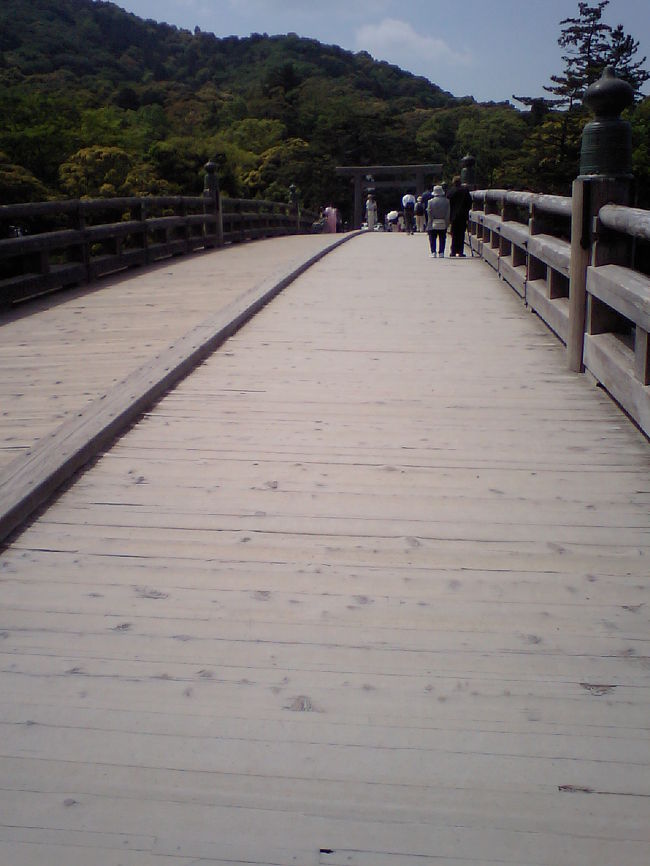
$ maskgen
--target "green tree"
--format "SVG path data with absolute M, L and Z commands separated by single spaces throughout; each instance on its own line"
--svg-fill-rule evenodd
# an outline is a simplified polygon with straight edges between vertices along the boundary
M 126 112 L 113 104 L 96 108 L 88 108 L 82 112 L 78 128 L 78 134 L 82 145 L 87 147 L 92 146 L 114 147 L 121 146 L 126 126 Z
M 162 141 L 166 139 L 170 131 L 170 124 L 162 106 L 155 104 L 140 107 L 135 111 L 126 111 L 123 120 L 123 125 L 118 138 L 119 143 L 135 157 L 142 160 L 155 142 Z
M 589 116 L 581 103 L 586 88 L 600 77 L 605 67 L 613 66 L 619 76 L 629 81 L 640 100 L 640 89 L 650 76 L 643 66 L 647 58 L 636 60 L 639 43 L 624 32 L 622 25 L 613 28 L 603 21 L 603 14 L 610 0 L 603 0 L 595 4 L 578 2 L 578 16 L 563 19 L 560 23 L 562 29 L 558 42 L 565 50 L 563 73 L 551 77 L 552 85 L 543 88 L 554 95 L 555 99 L 537 99 L 529 97 L 513 97 L 531 107 L 530 123 L 533 128 L 522 153 L 506 161 L 504 178 L 527 178 L 527 186 L 536 190 L 569 194 L 571 183 L 578 171 L 581 130 Z M 559 106 L 563 106 L 566 110 L 554 111 Z
M 126 176 L 122 185 L 122 194 L 132 196 L 167 195 L 173 194 L 177 191 L 173 184 L 159 177 L 156 172 L 155 168 L 151 163 L 143 162 L 135 165 L 130 168 Z
M 286 134 L 286 128 L 283 123 L 277 120 L 256 118 L 250 117 L 233 123 L 225 130 L 221 134 L 224 139 L 236 145 L 244 151 L 260 154 L 282 141 Z
M 544 120 L 533 127 L 517 153 L 510 153 L 508 157 L 495 173 L 496 185 L 506 188 L 526 189 L 536 192 L 563 195 L 571 195 L 571 185 L 578 172 L 581 137 L 584 120 L 582 112 L 548 112 Z
M 543 88 L 556 96 L 556 104 L 568 106 L 570 110 L 576 102 L 580 102 L 586 88 L 600 77 L 605 67 L 612 66 L 619 76 L 631 83 L 637 97 L 640 98 L 640 89 L 650 76 L 644 68 L 646 56 L 639 60 L 634 59 L 640 44 L 626 33 L 620 24 L 614 29 L 602 20 L 604 11 L 609 4 L 609 0 L 600 0 L 595 6 L 583 1 L 578 3 L 578 17 L 569 17 L 560 22 L 562 30 L 557 42 L 567 52 L 561 57 L 565 65 L 562 74 L 551 76 L 552 85 Z
M 626 81 L 633 87 L 636 102 L 643 99 L 640 89 L 650 77 L 650 73 L 644 67 L 646 56 L 638 60 L 633 59 L 639 50 L 639 42 L 635 40 L 629 35 L 624 33 L 622 25 L 618 25 L 611 33 L 611 44 L 608 64 L 614 68 L 618 76 Z
M 580 100 L 587 86 L 597 79 L 606 65 L 609 54 L 609 39 L 612 29 L 602 22 L 602 13 L 610 0 L 602 0 L 594 6 L 584 2 L 578 2 L 579 18 L 566 18 L 559 22 L 563 29 L 557 43 L 567 52 L 562 56 L 565 67 L 561 74 L 551 76 L 552 85 L 543 88 L 557 97 L 557 104 L 567 106 L 570 110 L 575 102 Z
M 33 174 L 23 167 L 12 163 L 8 155 L 0 151 L 0 200 L 3 204 L 7 204 L 47 200 L 51 195 L 47 187 L 36 178 Z
M 510 107 L 488 108 L 481 107 L 474 110 L 463 118 L 459 124 L 455 145 L 452 150 L 453 162 L 447 169 L 448 174 L 456 173 L 456 169 L 463 154 L 470 153 L 476 157 L 476 176 L 488 186 L 498 186 L 503 174 L 503 166 L 520 152 L 529 131 L 526 121 L 521 114 Z
M 21 166 L 47 186 L 55 189 L 58 179 L 58 168 L 62 157 L 79 147 L 78 129 L 79 115 L 76 105 L 67 100 L 63 95 L 44 93 L 21 84 L 18 88 L 0 87 L 0 102 L 3 107 L 3 120 L 0 126 L 0 150 L 4 151 L 14 165 Z
M 203 167 L 208 160 L 214 156 L 214 150 L 208 141 L 188 136 L 170 136 L 169 138 L 152 144 L 147 153 L 147 161 L 153 165 L 156 176 L 167 181 L 175 192 L 188 195 L 199 194 L 203 187 Z
M 441 109 L 432 113 L 431 117 L 422 124 L 416 135 L 416 140 L 420 153 L 427 156 L 427 161 L 438 162 L 444 162 L 455 146 L 459 127 L 462 120 L 470 116 L 472 112 L 472 108 L 465 106 L 460 107 Z
M 635 177 L 639 207 L 650 209 L 650 96 L 636 106 L 632 114 L 631 119 L 633 142 L 633 172 Z
M 60 168 L 61 187 L 71 197 L 114 197 L 126 193 L 126 179 L 132 167 L 132 161 L 128 153 L 121 148 L 96 145 L 78 151 L 62 164 Z
M 292 184 L 298 187 L 301 191 L 304 202 L 313 207 L 320 203 L 322 194 L 321 183 L 327 170 L 327 164 L 315 154 L 308 143 L 300 139 L 289 139 L 269 149 L 262 155 L 259 166 L 244 177 L 244 181 L 251 195 L 285 202 L 289 200 L 289 191 Z

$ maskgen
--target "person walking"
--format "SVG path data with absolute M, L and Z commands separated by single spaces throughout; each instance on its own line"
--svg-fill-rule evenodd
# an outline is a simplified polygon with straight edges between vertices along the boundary
M 376 202 L 371 194 L 369 194 L 366 203 L 366 217 L 368 229 L 373 232 L 377 219 L 377 206 Z
M 431 257 L 439 256 L 444 257 L 445 246 L 446 242 L 446 234 L 449 223 L 450 215 L 450 203 L 446 196 L 442 186 L 438 185 L 434 187 L 432 196 L 428 203 L 427 210 L 427 230 L 429 239 Z
M 425 225 L 426 223 L 428 203 L 432 196 L 432 190 L 425 190 L 422 194 L 421 199 L 422 197 L 422 203 L 424 208 L 425 220 Z
M 472 205 L 472 200 L 470 192 L 466 185 L 461 184 L 460 176 L 455 176 L 452 183 L 452 187 L 448 194 L 450 205 L 451 243 L 451 256 L 464 257 L 464 241 L 468 218 Z
M 404 216 L 405 229 L 406 233 L 410 235 L 414 233 L 414 213 L 416 201 L 415 197 L 412 193 L 408 192 L 402 197 L 402 204 Z
M 426 216 L 425 207 L 422 200 L 422 196 L 418 196 L 416 201 L 414 210 L 416 225 L 416 231 L 420 233 L 425 231 Z
M 325 208 L 324 214 L 326 223 L 325 233 L 337 233 L 337 209 L 331 204 Z

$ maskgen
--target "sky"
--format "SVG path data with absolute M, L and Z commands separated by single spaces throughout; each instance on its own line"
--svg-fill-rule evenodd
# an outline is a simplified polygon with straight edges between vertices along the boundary
M 557 43 L 561 19 L 578 16 L 578 0 L 114 0 L 118 6 L 145 19 L 172 24 L 193 31 L 196 27 L 219 36 L 247 36 L 252 33 L 281 34 L 292 32 L 355 52 L 365 50 L 378 60 L 384 60 L 425 78 L 456 96 L 472 96 L 479 101 L 512 101 L 512 95 L 545 96 L 544 85 L 550 84 L 550 76 L 563 72 L 562 50 Z M 611 0 L 603 14 L 603 21 L 613 27 L 622 23 L 624 30 L 641 44 L 635 60 L 650 55 L 650 14 L 647 0 Z M 650 96 L 650 81 L 643 89 Z

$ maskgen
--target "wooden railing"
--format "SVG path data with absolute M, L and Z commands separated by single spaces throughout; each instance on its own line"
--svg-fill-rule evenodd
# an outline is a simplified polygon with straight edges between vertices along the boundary
M 584 245 L 591 247 L 586 275 L 587 304 L 585 321 L 576 325 L 583 330 L 583 367 L 599 382 L 646 433 L 650 436 L 650 277 L 634 268 L 636 242 L 650 242 L 650 211 L 614 205 L 606 205 L 599 210 L 593 225 L 575 227 L 584 239 Z M 473 209 L 470 214 L 469 229 L 473 250 L 488 262 L 566 345 L 570 328 L 572 198 L 499 190 L 483 190 L 472 193 Z
M 475 210 L 470 213 L 470 229 L 475 249 L 497 272 L 556 333 L 566 343 L 568 328 L 568 314 L 571 220 L 571 198 L 498 190 L 487 190 L 472 193 Z
M 60 201 L 0 206 L 0 310 L 23 300 L 74 285 L 91 282 L 107 274 L 170 257 L 215 247 L 221 244 L 310 231 L 315 216 L 307 211 L 300 213 L 295 205 L 259 200 L 231 199 L 207 195 L 196 197 L 176 196 Z
M 298 211 L 290 205 L 266 200 L 248 199 L 236 199 L 222 198 L 223 214 L 223 238 L 225 242 L 234 242 L 299 233 L 309 233 L 317 215 L 308 211 Z

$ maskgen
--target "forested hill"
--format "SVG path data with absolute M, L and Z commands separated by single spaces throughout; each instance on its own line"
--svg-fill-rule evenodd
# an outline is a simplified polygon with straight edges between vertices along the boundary
M 357 54 L 294 35 L 270 37 L 256 34 L 248 38 L 233 37 L 222 39 L 196 29 L 194 33 L 150 20 L 145 21 L 111 3 L 86 0 L 4 0 L 0 12 L 0 43 L 4 70 L 12 70 L 6 80 L 16 82 L 28 80 L 42 85 L 80 87 L 104 97 L 107 84 L 112 89 L 133 88 L 138 100 L 158 101 L 180 87 L 196 91 L 208 83 L 254 99 L 275 89 L 294 90 L 302 84 L 319 78 L 345 85 L 360 95 L 378 98 L 402 110 L 408 104 L 434 108 L 447 104 L 454 98 L 426 80 L 387 64 L 375 62 L 364 52 Z
M 345 207 L 350 198 L 348 182 L 334 175 L 336 164 L 444 163 L 447 179 L 457 172 L 460 158 L 469 152 L 476 157 L 478 184 L 568 194 L 577 172 L 580 135 L 586 116 L 579 104 L 570 111 L 555 111 L 540 103 L 536 112 L 523 112 L 508 103 L 477 104 L 470 96 L 456 98 L 427 80 L 370 57 L 292 35 L 219 38 L 196 29 L 194 33 L 134 16 L 111 3 L 88 0 L 0 0 L 0 203 L 67 197 L 194 193 L 202 189 L 202 167 L 208 159 L 217 159 L 222 188 L 229 195 L 287 200 L 291 183 L 297 186 L 301 200 L 311 208 L 333 200 Z M 633 113 L 634 163 L 641 200 L 650 201 L 650 99 L 638 103 Z
M 431 160 L 430 147 L 417 145 L 417 131 L 430 111 L 472 100 L 458 100 L 426 80 L 360 53 L 356 54 L 293 35 L 219 38 L 199 31 L 191 32 L 139 18 L 110 3 L 79 0 L 2 0 L 0 7 L 0 94 L 4 117 L 0 137 L 0 161 L 4 167 L 4 199 L 13 198 L 40 198 L 48 194 L 100 194 L 104 192 L 190 191 L 201 186 L 200 166 L 209 158 L 220 154 L 224 187 L 232 194 L 284 195 L 290 181 L 298 184 L 304 197 L 319 200 L 335 181 L 332 169 L 337 164 Z M 84 188 L 81 176 L 95 166 L 97 178 L 89 177 Z

